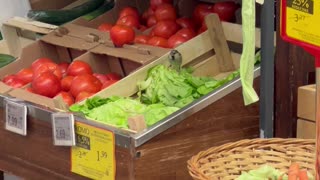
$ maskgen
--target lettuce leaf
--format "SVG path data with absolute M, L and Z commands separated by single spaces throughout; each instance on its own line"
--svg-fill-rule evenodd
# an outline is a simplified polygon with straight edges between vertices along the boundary
M 139 99 L 126 98 L 114 96 L 113 97 L 107 98 L 93 97 L 95 98 L 87 99 L 83 105 L 78 105 L 76 104 L 70 107 L 70 110 L 74 112 L 79 112 L 84 114 L 87 118 L 113 125 L 119 128 L 123 128 L 128 129 L 128 123 L 127 121 L 129 117 L 133 117 L 139 115 L 144 115 L 147 126 L 150 126 L 166 117 L 179 109 L 180 108 L 167 106 L 163 104 L 158 103 L 158 104 L 145 105 L 140 102 Z

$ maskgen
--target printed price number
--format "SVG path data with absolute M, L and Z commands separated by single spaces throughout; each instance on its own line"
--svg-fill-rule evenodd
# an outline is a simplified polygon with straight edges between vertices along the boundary
M 26 105 L 17 102 L 13 102 L 13 101 L 7 99 L 5 102 L 6 111 L 5 120 L 6 120 L 5 129 L 12 132 L 25 136 L 27 135 L 27 109 Z
M 103 151 L 97 151 L 97 161 L 101 161 L 101 159 L 106 159 L 108 156 L 107 152 Z
M 73 114 L 65 113 L 55 113 L 53 114 L 52 115 L 52 121 L 53 133 L 54 145 L 59 146 L 74 146 L 75 144 L 75 137 L 74 122 L 74 118 Z
M 295 22 L 304 21 L 306 18 L 306 16 L 301 14 L 294 14 L 294 17 L 292 18 L 294 21 Z
M 71 147 L 71 171 L 86 177 L 93 179 L 114 180 L 115 178 L 116 165 L 115 164 L 115 147 L 114 134 L 110 131 L 105 130 L 98 128 L 85 124 L 76 121 L 75 127 L 76 131 L 76 146 Z

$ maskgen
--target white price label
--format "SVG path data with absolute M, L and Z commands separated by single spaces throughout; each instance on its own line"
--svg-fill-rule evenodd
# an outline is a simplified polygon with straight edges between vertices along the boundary
M 6 120 L 5 129 L 12 132 L 25 136 L 27 135 L 27 109 L 26 105 L 20 103 L 9 101 L 11 100 L 6 100 L 5 103 L 6 110 L 5 119 Z
M 73 114 L 65 113 L 54 113 L 56 114 L 52 114 L 52 121 L 53 133 L 54 145 L 59 146 L 74 146 L 75 144 L 75 137 L 74 122 L 74 118 Z

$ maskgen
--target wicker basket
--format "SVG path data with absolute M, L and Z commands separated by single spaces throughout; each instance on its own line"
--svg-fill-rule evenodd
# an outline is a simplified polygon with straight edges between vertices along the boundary
M 314 168 L 315 166 L 315 140 L 295 139 L 282 139 L 274 138 L 272 139 L 262 139 L 242 140 L 234 143 L 230 143 L 220 146 L 211 148 L 205 151 L 203 151 L 192 157 L 188 162 L 188 167 L 190 175 L 197 180 L 219 179 L 228 180 L 233 180 L 240 176 L 242 171 L 248 171 L 259 168 L 263 165 L 267 164 L 286 173 L 292 162 L 298 162 L 302 168 L 307 170 L 315 176 Z

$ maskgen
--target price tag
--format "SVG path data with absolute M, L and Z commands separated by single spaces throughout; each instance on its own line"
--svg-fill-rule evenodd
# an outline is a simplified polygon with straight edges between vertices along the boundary
M 16 102 L 11 101 L 7 99 L 6 101 L 5 99 L 5 105 L 6 109 L 5 120 L 6 120 L 5 129 L 12 132 L 25 136 L 27 135 L 27 109 L 26 105 Z
M 112 132 L 93 127 L 82 123 L 76 122 L 76 146 L 73 146 L 71 150 L 71 171 L 75 173 L 79 174 L 92 179 L 107 180 L 115 180 L 115 146 L 114 135 Z
M 301 42 L 306 43 L 313 46 L 320 47 L 320 32 L 319 34 L 320 26 L 319 20 L 320 16 L 320 1 L 316 0 L 282 0 L 282 10 L 281 17 L 282 15 L 281 30 L 281 35 L 289 40 L 294 43 L 294 41 L 298 41 L 297 43 Z
M 73 114 L 65 113 L 55 113 L 53 114 L 52 115 L 52 121 L 53 133 L 54 145 L 59 146 L 74 146 L 75 144 L 75 137 L 74 122 L 74 118 Z

